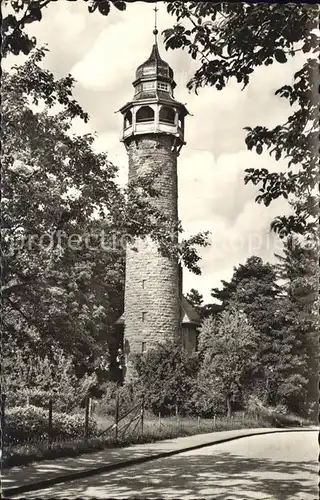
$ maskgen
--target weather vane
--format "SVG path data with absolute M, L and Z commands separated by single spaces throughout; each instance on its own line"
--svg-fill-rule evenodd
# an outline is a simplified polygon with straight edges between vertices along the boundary
M 157 24 L 157 13 L 159 9 L 157 7 L 157 2 L 155 2 L 155 8 L 153 9 L 155 13 L 155 24 L 154 28 L 153 33 L 155 36 L 155 42 L 157 45 L 157 37 L 158 33 Z

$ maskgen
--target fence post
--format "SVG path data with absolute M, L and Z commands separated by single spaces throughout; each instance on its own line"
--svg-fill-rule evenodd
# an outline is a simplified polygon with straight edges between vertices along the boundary
M 89 435 L 89 416 L 90 400 L 89 396 L 86 396 L 85 401 L 85 439 L 87 442 Z
M 159 425 L 159 430 L 161 427 L 161 412 L 159 411 L 158 417 Z
M 115 439 L 117 442 L 118 438 L 118 430 L 119 412 L 119 396 L 117 393 L 116 400 L 115 417 Z
M 178 424 L 178 415 L 179 417 L 178 410 L 178 405 L 175 405 L 176 420 Z
M 200 428 L 200 416 L 198 416 L 198 428 Z
M 214 415 L 214 426 L 216 426 L 216 415 Z
M 6 396 L 5 394 L 1 394 L 1 435 L 3 436 L 5 432 L 5 406 Z
M 144 417 L 145 403 L 145 399 L 143 394 L 142 398 L 141 411 L 141 434 L 143 437 Z
M 53 435 L 52 429 L 53 425 L 52 424 L 53 403 L 52 398 L 50 398 L 48 404 L 48 448 L 51 449 L 52 445 L 52 433 Z

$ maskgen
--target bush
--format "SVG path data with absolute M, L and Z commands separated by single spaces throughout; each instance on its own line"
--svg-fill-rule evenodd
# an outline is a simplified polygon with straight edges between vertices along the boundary
M 47 407 L 49 395 L 55 398 L 55 409 L 61 412 L 68 412 L 78 407 L 84 398 L 97 383 L 96 373 L 90 375 L 86 374 L 79 378 L 76 374 L 74 359 L 59 348 L 53 346 L 51 354 L 42 357 L 37 355 L 31 350 L 27 348 L 22 349 L 13 344 L 6 351 L 2 361 L 2 390 L 6 395 L 6 407 L 28 406 L 32 405 L 42 407 Z
M 289 414 L 287 408 L 283 405 L 278 405 L 274 407 L 265 406 L 258 398 L 254 397 L 250 397 L 248 401 L 248 411 L 256 415 L 260 418 L 269 423 L 273 427 L 285 427 L 296 426 L 309 425 L 310 422 L 298 416 L 291 414 Z
M 120 416 L 125 413 L 137 405 L 142 398 L 136 392 L 134 388 L 131 384 L 127 383 L 123 386 L 119 386 L 117 383 L 109 381 L 104 384 L 102 388 L 103 392 L 102 396 L 95 405 L 95 412 L 99 415 L 109 415 L 114 416 L 116 409 L 116 402 L 117 396 L 119 399 Z
M 192 413 L 201 417 L 206 418 L 212 418 L 215 414 L 220 416 L 226 414 L 226 404 L 225 399 L 222 394 L 218 391 L 213 391 L 209 384 L 206 388 L 202 382 L 198 379 L 197 379 L 190 403 L 190 407 L 192 404 Z
M 109 381 L 104 383 L 101 389 L 103 391 L 103 395 L 96 401 L 95 406 L 95 412 L 99 415 L 115 415 L 116 398 L 118 390 L 117 383 Z
M 146 406 L 156 414 L 169 415 L 173 413 L 177 406 L 181 416 L 190 413 L 190 402 L 194 387 L 195 380 L 199 367 L 199 359 L 197 353 L 190 354 L 178 344 L 169 341 L 167 344 L 161 344 L 136 357 L 135 363 L 138 379 L 134 384 L 138 394 L 144 395 Z
M 44 440 L 48 438 L 48 411 L 31 405 L 26 407 L 16 407 L 8 409 L 5 416 L 5 427 L 4 438 L 7 443 L 21 443 L 36 440 Z M 52 440 L 58 439 L 63 440 L 81 438 L 84 434 L 84 414 L 78 414 L 70 415 L 66 413 L 57 412 L 53 412 L 52 425 Z M 94 419 L 89 419 L 89 433 L 92 437 L 97 434 L 97 425 Z

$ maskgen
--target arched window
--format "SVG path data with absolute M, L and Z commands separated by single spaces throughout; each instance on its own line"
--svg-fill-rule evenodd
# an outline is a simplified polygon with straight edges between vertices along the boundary
M 173 124 L 175 123 L 175 110 L 169 107 L 163 106 L 160 110 L 159 118 L 161 122 L 163 122 Z
M 138 111 L 136 115 L 136 122 L 146 122 L 153 121 L 154 119 L 154 112 L 152 108 L 148 106 L 142 106 Z
M 132 125 L 132 114 L 130 110 L 125 114 L 124 121 L 124 127 L 127 128 Z

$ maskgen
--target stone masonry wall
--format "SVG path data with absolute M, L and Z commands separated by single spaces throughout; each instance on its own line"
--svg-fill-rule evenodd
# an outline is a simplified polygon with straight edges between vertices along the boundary
M 135 243 L 138 251 L 127 248 L 126 265 L 124 346 L 129 360 L 132 354 L 139 353 L 157 343 L 180 337 L 179 274 L 178 264 L 175 260 L 164 257 L 159 253 L 156 244 L 150 239 L 137 239 Z M 177 174 L 177 153 L 171 150 L 173 140 L 172 136 L 156 135 L 139 136 L 128 144 L 129 168 L 129 182 L 141 173 L 161 169 L 161 173 L 154 184 L 161 193 L 160 198 L 153 198 L 156 205 L 167 214 L 177 219 L 178 215 Z

